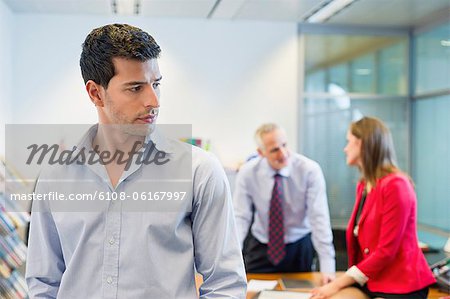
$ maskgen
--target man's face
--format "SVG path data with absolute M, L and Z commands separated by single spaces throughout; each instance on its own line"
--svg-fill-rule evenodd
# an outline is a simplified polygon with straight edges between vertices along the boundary
M 152 129 L 156 121 L 157 113 L 152 113 L 152 109 L 158 110 L 160 104 L 159 102 L 160 92 L 159 88 L 161 77 L 158 64 L 156 59 L 151 59 L 144 62 L 136 60 L 120 58 L 114 58 L 113 61 L 115 69 L 115 74 L 111 79 L 106 89 L 102 88 L 101 92 L 104 100 L 104 106 L 99 109 L 100 124 L 109 124 L 120 125 L 121 129 L 128 134 L 140 136 L 146 136 Z
M 267 159 L 270 166 L 275 170 L 279 170 L 283 168 L 288 165 L 290 153 L 287 147 L 287 139 L 285 133 L 281 130 L 278 129 L 262 135 L 262 142 L 263 148 L 258 149 L 259 154 Z

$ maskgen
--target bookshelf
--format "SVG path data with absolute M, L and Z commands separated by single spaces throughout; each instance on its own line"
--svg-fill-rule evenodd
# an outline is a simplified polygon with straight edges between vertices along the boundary
M 3 158 L 0 157 L 0 298 L 11 299 L 21 299 L 28 298 L 27 292 L 27 288 L 23 273 L 23 268 L 25 263 L 27 248 L 23 240 L 25 236 L 24 230 L 27 226 L 30 219 L 30 216 L 28 212 L 12 209 L 10 210 L 6 208 L 6 198 L 10 192 L 15 192 L 18 190 L 9 190 L 5 182 L 6 178 L 18 179 L 18 181 L 23 181 L 19 179 L 16 172 L 8 167 Z M 22 186 L 23 192 L 26 192 L 28 188 L 27 184 L 23 183 Z

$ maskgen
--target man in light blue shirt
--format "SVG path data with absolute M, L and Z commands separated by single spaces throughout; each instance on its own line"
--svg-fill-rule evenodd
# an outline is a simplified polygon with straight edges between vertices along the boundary
M 160 49 L 154 39 L 141 29 L 124 24 L 113 24 L 94 29 L 85 39 L 80 64 L 88 95 L 98 112 L 99 124 L 91 127 L 70 154 L 71 162 L 52 166 L 42 172 L 36 187 L 36 194 L 58 195 L 59 200 L 40 200 L 33 203 L 26 274 L 30 298 L 60 298 L 64 299 L 95 298 L 141 299 L 156 298 L 198 298 L 195 282 L 195 269 L 204 277 L 199 292 L 201 298 L 245 298 L 246 280 L 234 218 L 229 187 L 223 169 L 213 156 L 199 149 L 164 136 L 154 127 L 160 105 L 159 87 L 161 76 L 157 61 Z
M 249 231 L 244 250 L 244 256 L 247 272 L 302 272 L 311 271 L 314 247 L 318 255 L 324 283 L 334 277 L 335 267 L 335 253 L 332 241 L 332 235 L 326 194 L 325 181 L 320 166 L 315 162 L 303 156 L 289 151 L 285 131 L 276 124 L 264 124 L 257 129 L 255 136 L 258 147 L 259 157 L 251 160 L 242 166 L 236 178 L 234 197 L 234 204 L 240 240 L 242 246 Z M 277 190 L 276 199 L 281 198 L 281 210 L 276 215 L 272 209 L 274 198 L 274 184 L 277 179 L 280 185 Z M 281 243 L 269 250 L 271 246 L 271 237 L 274 241 L 280 233 Z M 279 254 L 279 260 L 270 257 L 270 251 L 274 251 Z M 275 220 L 279 222 L 281 227 L 277 227 L 271 232 Z

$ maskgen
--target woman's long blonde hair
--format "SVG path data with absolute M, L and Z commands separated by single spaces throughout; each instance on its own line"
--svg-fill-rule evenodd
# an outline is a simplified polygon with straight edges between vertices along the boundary
M 376 185 L 376 181 L 385 175 L 399 171 L 396 161 L 396 155 L 391 134 L 388 128 L 384 125 L 382 121 L 373 117 L 365 117 L 355 122 L 350 125 L 350 133 L 361 140 L 361 162 L 362 166 L 360 170 L 362 175 L 362 179 L 374 187 Z

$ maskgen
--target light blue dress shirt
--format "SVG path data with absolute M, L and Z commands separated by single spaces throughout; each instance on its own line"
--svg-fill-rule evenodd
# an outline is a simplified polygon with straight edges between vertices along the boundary
M 125 209 L 126 201 L 100 201 L 92 211 L 62 211 L 70 206 L 50 201 L 33 201 L 27 262 L 26 277 L 31 298 L 57 298 L 68 299 L 91 298 L 117 299 L 184 298 L 198 298 L 194 282 L 196 269 L 203 277 L 204 281 L 200 289 L 200 298 L 245 298 L 246 288 L 246 278 L 236 228 L 228 182 L 222 168 L 216 159 L 202 150 L 174 140 L 151 137 L 157 148 L 166 152 L 187 152 L 189 157 L 177 158 L 172 154 L 171 159 L 177 163 L 188 160 L 190 189 L 182 204 L 170 209 L 140 211 Z M 61 192 L 83 192 L 87 191 L 117 192 L 132 193 L 135 183 L 145 177 L 146 172 L 154 170 L 164 175 L 162 170 L 154 165 L 134 165 L 124 172 L 114 190 L 103 165 L 80 165 L 72 164 L 53 168 L 50 175 L 46 172 L 42 173 L 36 187 L 36 193 Z M 92 149 L 92 141 L 97 128 L 93 126 L 80 144 Z M 158 180 L 150 181 L 145 184 L 160 184 Z M 55 176 L 60 181 L 55 184 Z M 176 173 L 171 177 L 177 179 Z M 74 205 L 75 210 L 81 207 Z
M 283 178 L 283 190 L 284 194 L 283 207 L 285 231 L 285 243 L 292 243 L 311 233 L 313 245 L 318 254 L 321 272 L 331 273 L 335 272 L 335 252 L 332 242 L 333 238 L 331 228 L 324 176 L 319 165 L 314 161 L 296 153 L 291 153 L 288 165 L 278 172 Z M 244 164 L 239 171 L 236 179 L 234 195 L 234 204 L 236 220 L 238 227 L 239 239 L 242 246 L 250 225 L 253 236 L 261 243 L 268 244 L 269 213 L 271 196 L 276 172 L 268 163 L 265 158 L 259 157 Z M 252 214 L 252 205 L 254 209 L 254 222 L 251 224 Z

